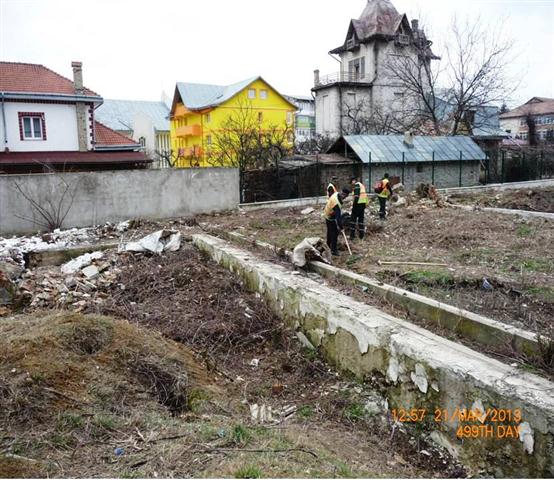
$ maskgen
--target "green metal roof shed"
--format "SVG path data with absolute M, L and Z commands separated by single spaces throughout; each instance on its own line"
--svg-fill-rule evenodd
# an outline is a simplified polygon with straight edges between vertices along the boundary
M 411 145 L 406 144 L 404 135 L 353 135 L 340 137 L 329 149 L 327 153 L 338 153 L 353 159 L 357 159 L 365 163 L 377 163 L 413 163 L 437 161 L 481 161 L 486 159 L 486 154 L 471 137 L 463 136 L 442 136 L 438 137 L 424 136 L 413 136 Z

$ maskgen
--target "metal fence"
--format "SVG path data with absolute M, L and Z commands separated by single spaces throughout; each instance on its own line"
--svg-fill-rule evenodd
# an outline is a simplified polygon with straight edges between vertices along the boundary
M 547 179 L 554 178 L 554 149 L 548 148 L 527 148 L 523 147 L 518 149 L 499 149 L 487 151 L 487 160 L 485 161 L 482 182 L 486 184 L 493 183 L 504 183 Z

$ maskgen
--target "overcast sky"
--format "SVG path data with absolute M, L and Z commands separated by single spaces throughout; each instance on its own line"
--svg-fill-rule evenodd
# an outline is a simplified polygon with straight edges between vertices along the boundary
M 308 95 L 313 83 L 313 70 L 318 67 L 323 75 L 338 70 L 338 64 L 326 53 L 344 42 L 350 18 L 358 18 L 368 0 L 234 0 L 0 0 L 0 60 L 39 63 L 71 78 L 71 60 L 82 60 L 86 85 L 106 98 L 158 100 L 163 89 L 172 96 L 176 81 L 225 84 L 260 74 L 282 93 Z M 512 68 L 523 73 L 524 81 L 514 104 L 535 96 L 554 97 L 554 0 L 392 0 L 400 13 L 407 13 L 409 18 L 422 17 L 432 40 L 436 40 L 438 49 L 448 38 L 448 25 L 453 14 L 464 17 L 478 14 L 487 21 L 495 22 L 505 18 L 505 29 L 516 41 L 519 54 Z

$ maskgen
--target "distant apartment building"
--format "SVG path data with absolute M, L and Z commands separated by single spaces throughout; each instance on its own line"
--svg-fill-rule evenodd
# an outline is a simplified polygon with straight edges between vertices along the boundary
M 506 113 L 500 115 L 500 122 L 502 129 L 514 139 L 521 140 L 528 142 L 529 138 L 529 121 L 534 122 L 536 133 L 536 139 L 538 142 L 545 141 L 554 142 L 554 99 L 542 97 L 534 97 L 526 103 Z
M 315 106 L 315 100 L 310 96 L 297 96 L 285 95 L 284 97 L 290 102 L 296 106 L 298 110 L 295 114 L 295 134 L 296 142 L 300 142 L 311 139 L 315 135 L 316 129 Z
M 174 165 L 181 168 L 196 167 L 208 167 L 217 164 L 218 149 L 217 140 L 221 132 L 229 129 L 228 120 L 234 118 L 244 126 L 249 125 L 258 130 L 260 135 L 268 134 L 271 129 L 279 129 L 284 132 L 291 130 L 291 147 L 296 107 L 261 77 L 255 77 L 228 86 L 188 83 L 177 83 L 170 115 L 171 141 Z

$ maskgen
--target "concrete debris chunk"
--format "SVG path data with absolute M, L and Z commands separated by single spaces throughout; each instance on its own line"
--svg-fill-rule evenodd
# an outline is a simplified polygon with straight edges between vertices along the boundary
M 0 259 L 0 272 L 4 272 L 10 280 L 14 281 L 20 277 L 23 273 L 25 269 L 19 264 L 11 258 L 6 258 L 4 259 Z
M 94 265 L 89 265 L 91 266 L 85 267 L 82 271 L 82 272 L 85 276 L 89 280 L 97 278 L 100 273 L 100 271 L 98 267 Z
M 136 242 L 130 242 L 120 248 L 121 251 L 140 253 L 148 252 L 158 254 L 160 254 L 165 251 L 173 252 L 179 250 L 181 246 L 181 236 L 180 232 L 168 230 L 160 230 L 149 235 Z
M 295 248 L 293 252 L 292 262 L 296 266 L 301 268 L 307 265 L 308 261 L 321 261 L 328 264 L 331 264 L 331 252 L 325 241 L 320 238 L 306 238 L 299 244 Z
M 95 252 L 91 253 L 88 253 L 74 259 L 61 266 L 61 272 L 66 275 L 71 275 L 88 266 L 95 260 L 103 259 L 104 253 L 102 252 Z
M 254 405 L 249 405 L 251 417 L 251 420 L 256 423 L 262 424 L 267 423 L 272 423 L 274 420 L 273 416 L 272 407 L 264 404 L 265 405 L 252 404 Z
M 304 215 L 308 215 L 314 212 L 316 210 L 313 208 L 309 207 L 301 211 L 301 214 Z

